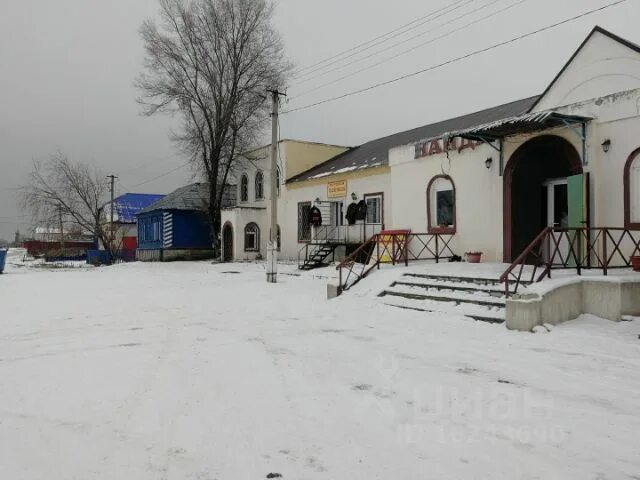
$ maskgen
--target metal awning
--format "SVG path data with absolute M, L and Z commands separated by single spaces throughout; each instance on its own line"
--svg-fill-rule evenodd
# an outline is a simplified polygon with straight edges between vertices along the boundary
M 559 127 L 565 127 L 575 132 L 582 142 L 582 159 L 583 165 L 587 165 L 587 149 L 586 145 L 587 133 L 587 124 L 592 118 L 581 116 L 563 114 L 556 111 L 545 111 L 543 112 L 528 113 L 495 121 L 456 131 L 450 132 L 443 137 L 448 138 L 460 137 L 465 139 L 481 141 L 490 146 L 499 152 L 499 173 L 502 177 L 504 170 L 504 150 L 503 146 L 505 137 L 520 134 L 533 133 Z
M 476 140 L 488 141 L 492 141 L 505 138 L 512 135 L 530 133 L 557 127 L 571 127 L 577 125 L 584 125 L 592 119 L 588 117 L 571 115 L 567 115 L 554 111 L 545 111 L 541 112 L 529 113 L 500 120 L 457 131 L 450 132 L 447 136 L 450 138 L 459 137 Z

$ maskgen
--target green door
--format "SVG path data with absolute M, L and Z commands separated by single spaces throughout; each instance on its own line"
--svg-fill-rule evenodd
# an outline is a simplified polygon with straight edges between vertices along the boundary
M 588 173 L 572 176 L 567 178 L 568 197 L 568 228 L 588 228 L 588 207 L 587 203 L 588 181 Z M 589 260 L 583 256 L 586 250 L 589 233 L 579 235 L 576 231 L 569 234 L 570 241 L 573 246 L 571 256 L 573 261 L 569 263 L 573 266 L 583 266 Z
M 586 227 L 585 189 L 586 185 L 586 175 L 581 174 L 568 177 L 567 179 L 568 193 L 568 228 L 579 228 Z

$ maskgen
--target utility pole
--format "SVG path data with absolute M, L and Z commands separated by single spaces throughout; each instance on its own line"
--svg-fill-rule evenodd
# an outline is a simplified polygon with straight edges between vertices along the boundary
M 112 251 L 115 239 L 114 220 L 114 193 L 115 181 L 118 177 L 112 174 L 107 176 L 108 179 L 110 179 L 110 240 L 111 244 L 109 250 Z
M 276 89 L 268 91 L 272 96 L 272 112 L 271 116 L 272 124 L 271 161 L 270 190 L 271 200 L 270 204 L 271 212 L 270 232 L 267 253 L 267 283 L 277 283 L 277 247 L 277 227 L 278 223 L 277 216 L 277 198 L 278 194 L 277 175 L 277 170 L 278 166 L 277 162 L 278 152 L 278 121 L 280 96 L 286 96 Z

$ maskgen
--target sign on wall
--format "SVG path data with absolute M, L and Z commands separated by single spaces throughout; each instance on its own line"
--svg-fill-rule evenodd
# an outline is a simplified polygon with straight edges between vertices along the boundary
M 426 141 L 415 145 L 415 159 L 440 154 L 446 151 L 456 151 L 459 153 L 469 148 L 475 150 L 476 147 L 482 144 L 482 141 L 477 141 L 453 137 L 454 138 L 449 138 L 445 145 L 445 139 L 435 139 Z
M 332 182 L 328 183 L 328 192 L 327 194 L 328 198 L 342 198 L 346 197 L 347 193 L 347 180 L 342 180 L 344 181 L 340 181 Z

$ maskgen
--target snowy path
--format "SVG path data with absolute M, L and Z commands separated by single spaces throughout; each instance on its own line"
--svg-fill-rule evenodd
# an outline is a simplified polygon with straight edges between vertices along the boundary
M 640 321 L 615 324 L 589 317 L 555 328 L 550 334 L 523 334 L 457 317 L 403 311 L 381 305 L 369 291 L 376 275 L 345 296 L 330 302 L 324 300 L 326 279 L 316 276 L 334 273 L 322 270 L 298 276 L 282 275 L 277 286 L 266 285 L 261 265 L 217 265 L 201 264 L 141 264 L 71 271 L 9 271 L 0 281 L 0 479 L 260 479 L 275 471 L 287 479 L 624 479 L 640 479 Z

